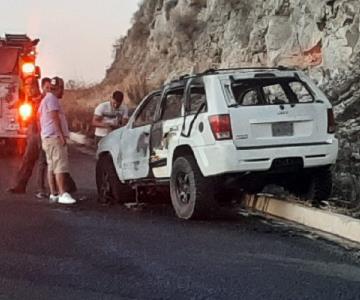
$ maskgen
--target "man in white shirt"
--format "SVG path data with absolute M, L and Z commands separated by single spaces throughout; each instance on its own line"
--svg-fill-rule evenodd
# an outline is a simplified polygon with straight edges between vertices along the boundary
M 129 112 L 127 106 L 123 105 L 124 94 L 120 91 L 115 91 L 112 96 L 112 100 L 104 102 L 98 105 L 95 110 L 92 123 L 95 128 L 95 138 L 96 144 L 105 136 L 113 130 L 123 126 L 127 123 L 129 116 Z

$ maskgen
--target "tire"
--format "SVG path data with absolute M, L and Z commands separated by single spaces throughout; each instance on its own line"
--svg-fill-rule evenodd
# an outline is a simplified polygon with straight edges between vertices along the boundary
M 114 166 L 112 159 L 110 155 L 102 155 L 97 162 L 96 167 L 96 181 L 98 193 L 98 202 L 102 204 L 112 204 L 116 202 L 120 203 L 131 202 L 135 201 L 135 193 L 133 189 L 128 185 L 122 183 L 119 179 Z
M 327 168 L 322 168 L 317 170 L 312 174 L 307 195 L 308 199 L 309 199 L 313 200 L 315 204 L 318 203 L 323 200 L 326 200 L 331 196 L 332 192 L 333 183 L 332 178 L 332 174 L 331 170 L 328 166 Z
M 208 217 L 216 210 L 217 205 L 215 198 L 214 180 L 211 178 L 207 178 L 203 176 L 195 160 L 192 156 L 185 156 L 183 157 L 179 157 L 174 161 L 170 181 L 170 192 L 172 204 L 176 214 L 179 218 L 188 220 L 189 219 L 200 219 Z
M 322 200 L 327 200 L 331 196 L 332 192 L 332 175 L 330 167 L 326 167 L 304 172 L 297 174 L 288 174 L 286 182 L 283 186 L 291 193 L 305 200 L 312 200 L 314 205 L 318 205 Z

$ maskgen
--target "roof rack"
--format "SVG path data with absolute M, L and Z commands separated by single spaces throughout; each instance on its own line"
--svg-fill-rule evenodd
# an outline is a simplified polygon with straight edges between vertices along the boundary
M 288 71 L 295 70 L 294 68 L 290 68 L 285 66 L 280 66 L 282 65 L 275 67 L 244 67 L 226 68 L 220 69 L 212 68 L 207 70 L 200 74 L 198 75 L 202 75 L 215 74 L 221 72 L 234 71 L 239 70 L 278 70 L 283 71 L 287 70 Z
M 207 75 L 218 74 L 222 72 L 226 72 L 246 70 L 261 70 L 268 71 L 272 70 L 287 71 L 293 71 L 296 69 L 283 66 L 279 66 L 275 67 L 245 67 L 225 68 L 221 69 L 211 68 L 201 73 L 193 74 L 185 74 L 173 79 L 172 80 L 168 82 L 168 84 L 177 82 L 196 77 Z
M 179 82 L 186 80 L 193 77 L 198 76 L 196 75 L 185 74 L 174 78 L 168 82 L 166 83 L 169 84 Z
M 25 34 L 5 34 L 5 38 L 3 39 L 1 39 L 2 45 L 7 46 L 21 48 L 26 49 L 24 48 L 29 48 L 34 47 L 38 44 L 40 40 L 38 39 L 32 40 Z
M 25 34 L 5 34 L 5 38 L 7 42 L 29 42 L 32 40 Z

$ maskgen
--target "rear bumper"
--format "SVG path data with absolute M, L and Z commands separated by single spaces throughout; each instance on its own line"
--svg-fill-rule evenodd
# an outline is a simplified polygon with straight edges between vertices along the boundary
M 198 164 L 204 176 L 209 176 L 230 173 L 266 171 L 270 169 L 274 160 L 281 158 L 302 157 L 305 168 L 310 168 L 334 164 L 336 162 L 338 150 L 338 140 L 334 138 L 325 143 L 310 144 L 297 146 L 283 146 L 268 148 L 263 148 L 240 150 L 236 149 L 232 141 L 219 143 L 211 146 L 199 147 L 193 148 Z
M 8 136 L 4 136 L 0 135 L 0 140 L 4 140 L 15 139 L 25 139 L 28 137 L 25 135 L 20 135 Z
M 20 133 L 17 131 L 8 131 L 6 132 L 0 132 L 0 139 L 22 139 L 27 137 L 27 134 L 25 133 Z

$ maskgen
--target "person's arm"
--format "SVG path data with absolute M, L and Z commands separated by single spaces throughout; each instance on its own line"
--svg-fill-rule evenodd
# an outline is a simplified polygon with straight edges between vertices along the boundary
M 101 128 L 111 129 L 113 128 L 112 124 L 114 123 L 105 121 L 103 116 L 106 111 L 106 102 L 98 105 L 95 109 L 93 117 L 92 124 L 94 127 Z
M 58 134 L 62 145 L 64 146 L 66 143 L 66 138 L 64 135 L 61 124 L 59 111 L 50 111 L 49 114 L 50 114 L 50 118 L 54 121 L 54 123 L 57 133 Z
M 41 114 L 40 116 L 40 111 L 38 108 L 38 111 L 36 113 L 36 122 L 39 134 L 41 134 L 41 124 L 40 120 Z
M 112 127 L 110 123 L 104 122 L 104 121 L 103 117 L 98 115 L 94 115 L 92 121 L 92 125 L 95 127 L 101 128 L 112 129 Z
M 127 106 L 126 105 L 122 115 L 121 123 L 121 127 L 127 125 L 129 118 L 129 110 Z

